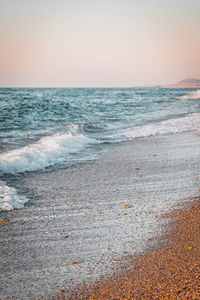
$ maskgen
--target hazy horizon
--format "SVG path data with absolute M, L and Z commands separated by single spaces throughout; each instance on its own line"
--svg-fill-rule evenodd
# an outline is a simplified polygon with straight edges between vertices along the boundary
M 90 89 L 95 88 L 97 89 L 106 88 L 110 89 L 115 88 L 123 89 L 130 88 L 143 88 L 163 87 L 168 87 L 171 85 L 175 85 L 180 82 L 184 80 L 185 79 L 175 82 L 171 82 L 163 84 L 144 84 L 128 86 L 129 85 L 125 86 L 89 86 L 53 86 L 54 85 L 48 86 L 41 86 L 43 85 L 37 86 L 19 86 L 21 85 L 15 86 L 0 86 L 0 88 L 37 88 L 59 88 L 63 89 L 68 88 L 79 88 L 83 89 L 86 88 Z M 196 78 L 192 78 L 195 79 L 200 80 L 200 79 Z M 185 78 L 188 79 L 190 78 Z M 187 87 L 186 85 L 185 87 Z M 199 87 L 198 85 L 197 87 Z
M 25 0 L 0 0 L 0 39 L 1 43 L 0 54 L 0 87 L 130 87 L 146 85 L 161 85 L 175 83 L 186 78 L 200 78 L 200 21 L 199 17 L 200 9 L 200 1 L 194 0 L 161 1 L 157 0 L 104 0 L 100 1 L 94 0 L 70 0 L 66 1 L 62 0 L 55 1 L 51 0 L 37 0 L 33 2 Z

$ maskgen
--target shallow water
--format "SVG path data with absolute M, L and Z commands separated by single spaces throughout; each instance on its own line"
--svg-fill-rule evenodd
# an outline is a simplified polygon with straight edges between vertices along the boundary
M 199 180 L 199 163 L 200 137 L 197 132 L 186 133 L 159 137 L 142 138 L 134 142 L 123 143 L 119 145 L 108 145 L 105 152 L 101 156 L 99 160 L 65 169 L 53 170 L 41 173 L 36 172 L 29 176 L 25 174 L 9 176 L 6 178 L 9 186 L 14 186 L 20 193 L 28 196 L 31 201 L 22 209 L 11 212 L 2 212 L 2 218 L 8 219 L 7 224 L 1 224 L 1 265 L 3 266 L 1 274 L 1 296 L 13 296 L 18 293 L 22 299 L 38 298 L 42 296 L 53 296 L 57 290 L 73 287 L 78 283 L 84 281 L 89 282 L 97 279 L 102 275 L 111 275 L 118 271 L 117 266 L 124 267 L 120 263 L 122 256 L 128 253 L 136 254 L 156 244 L 151 238 L 158 236 L 166 229 L 167 219 L 159 218 L 160 214 L 167 212 L 188 201 L 188 197 L 198 196 Z M 79 262 L 72 266 L 72 261 Z M 129 267 L 126 263 L 125 268 Z

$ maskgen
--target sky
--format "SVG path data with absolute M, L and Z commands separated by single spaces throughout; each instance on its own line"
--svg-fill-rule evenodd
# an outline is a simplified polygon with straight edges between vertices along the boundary
M 164 84 L 173 83 L 188 77 L 200 78 L 200 0 L 54 0 L 0 0 L 0 87 L 10 86 L 31 87 L 127 87 L 150 84 Z

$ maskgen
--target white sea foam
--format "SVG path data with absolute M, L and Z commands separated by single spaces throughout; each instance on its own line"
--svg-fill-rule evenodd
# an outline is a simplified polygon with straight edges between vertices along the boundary
M 197 90 L 192 92 L 187 93 L 187 94 L 180 97 L 179 98 L 179 99 L 184 100 L 191 100 L 200 99 L 200 89 Z
M 1 181 L 0 182 L 0 211 L 6 211 L 11 210 L 17 208 L 21 208 L 25 205 L 24 204 L 29 200 L 25 197 L 17 194 L 17 193 L 16 189 L 11 187 L 7 186 L 5 182 Z
M 84 149 L 87 145 L 95 141 L 82 134 L 73 135 L 72 130 L 70 133 L 62 134 L 55 134 L 51 136 L 44 137 L 34 144 L 31 144 L 22 148 L 14 150 L 4 153 L 0 155 L 0 172 L 5 173 L 9 173 L 13 174 L 21 172 L 29 171 L 33 171 L 43 169 L 48 166 L 50 166 L 63 161 L 71 154 L 77 153 Z
M 200 115 L 199 113 L 195 113 L 181 118 L 170 119 L 162 121 L 158 123 L 152 123 L 147 125 L 136 127 L 135 128 L 120 134 L 121 135 L 115 135 L 115 137 L 120 136 L 124 136 L 129 139 L 132 139 L 138 137 L 143 137 L 159 135 L 177 133 L 194 130 L 196 130 L 200 129 Z

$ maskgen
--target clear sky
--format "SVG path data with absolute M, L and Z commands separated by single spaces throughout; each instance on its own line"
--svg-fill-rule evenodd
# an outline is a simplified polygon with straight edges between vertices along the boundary
M 131 86 L 147 84 L 161 84 L 175 82 L 188 77 L 200 78 L 200 0 L 33 0 L 0 0 L 0 86 L 60 86 L 64 87 L 83 86 Z

